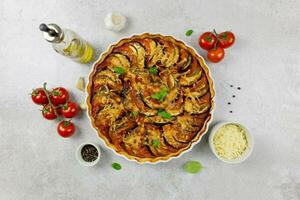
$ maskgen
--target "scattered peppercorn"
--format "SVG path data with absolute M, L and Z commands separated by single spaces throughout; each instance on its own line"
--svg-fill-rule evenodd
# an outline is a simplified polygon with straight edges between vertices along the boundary
M 237 96 L 233 95 L 231 96 L 234 98 Z
M 86 145 L 82 148 L 81 153 L 83 160 L 87 162 L 92 162 L 96 160 L 98 156 L 98 150 L 93 145 L 87 144 L 89 145 Z
M 233 111 L 228 111 L 231 113 L 233 113 Z
M 233 85 L 230 85 L 230 87 L 233 87 Z
M 238 90 L 241 90 L 241 87 L 237 87 Z
M 232 104 L 230 103 L 232 102 L 228 102 L 228 105 Z

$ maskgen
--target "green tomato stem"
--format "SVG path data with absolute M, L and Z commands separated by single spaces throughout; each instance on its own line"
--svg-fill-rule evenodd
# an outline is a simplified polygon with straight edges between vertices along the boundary
M 60 121 L 60 118 L 56 110 L 56 108 L 53 104 L 50 98 L 50 96 L 46 88 L 47 83 L 45 82 L 43 85 L 43 90 L 45 93 L 49 103 L 53 109 L 55 114 Z

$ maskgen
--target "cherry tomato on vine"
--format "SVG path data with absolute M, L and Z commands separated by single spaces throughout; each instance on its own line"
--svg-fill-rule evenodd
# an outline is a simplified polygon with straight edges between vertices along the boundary
M 215 35 L 211 32 L 206 32 L 201 35 L 200 35 L 199 39 L 199 43 L 200 47 L 206 50 L 208 50 L 214 47 L 216 43 L 217 39 Z
M 61 111 L 62 116 L 63 116 L 67 118 L 72 118 L 76 116 L 79 110 L 78 105 L 76 103 L 72 102 L 68 102 L 66 105 L 62 106 Z
M 215 48 L 208 50 L 207 55 L 207 59 L 212 62 L 216 63 L 221 61 L 224 57 L 225 53 L 224 49 L 220 47 L 216 47 L 218 48 Z
M 72 122 L 68 121 L 62 121 L 58 124 L 57 129 L 57 131 L 59 135 L 66 138 L 67 137 L 68 137 L 72 136 L 75 132 L 76 129 L 74 124 Z
M 235 36 L 232 32 L 228 31 L 224 32 L 223 32 L 219 34 L 218 35 L 219 42 L 218 45 L 223 48 L 228 48 L 234 44 L 235 40 Z
M 61 87 L 56 87 L 58 88 L 54 88 L 51 92 L 51 96 L 50 97 L 53 104 L 53 105 L 57 106 L 56 105 L 64 104 L 68 102 L 67 101 L 69 100 L 69 93 L 65 88 Z
M 34 89 L 31 94 L 32 101 L 36 104 L 41 105 L 43 105 L 48 103 L 48 101 L 45 91 L 41 88 L 36 88 L 38 89 Z
M 56 115 L 53 107 L 49 104 L 46 105 L 45 104 L 42 110 L 42 114 L 45 119 L 52 120 L 57 118 L 57 115 Z

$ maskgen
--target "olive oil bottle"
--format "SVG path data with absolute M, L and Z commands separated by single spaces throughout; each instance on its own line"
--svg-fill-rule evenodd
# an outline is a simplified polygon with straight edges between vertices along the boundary
M 81 38 L 74 32 L 68 29 L 61 29 L 58 25 L 54 24 L 40 24 L 39 29 L 44 32 L 43 33 L 44 38 L 49 42 L 51 42 L 54 49 L 57 52 L 72 59 L 77 62 L 82 63 L 86 63 L 90 62 L 93 58 L 94 51 L 91 45 L 87 42 Z

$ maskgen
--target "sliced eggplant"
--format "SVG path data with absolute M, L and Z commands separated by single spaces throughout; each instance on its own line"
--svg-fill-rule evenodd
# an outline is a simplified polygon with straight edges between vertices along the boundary
M 123 87 L 122 84 L 121 80 L 117 78 L 118 79 L 113 80 L 108 76 L 103 75 L 101 74 L 97 74 L 94 80 L 93 87 L 93 89 L 94 91 L 98 91 L 104 88 L 108 88 L 110 91 L 114 91 L 118 93 L 120 93 L 121 92 Z
M 158 156 L 162 156 L 167 155 L 173 152 L 176 152 L 176 149 L 169 145 L 165 143 L 164 139 L 160 130 L 159 127 L 158 127 L 151 125 L 147 125 L 149 126 L 145 126 L 145 127 L 147 131 L 147 143 L 153 155 Z
M 163 56 L 161 57 L 160 64 L 158 65 L 168 68 L 172 66 L 178 61 L 179 55 L 179 50 L 176 45 L 175 45 L 170 42 L 162 42 L 163 44 Z
M 156 115 L 157 111 L 146 106 L 142 100 L 140 95 L 138 94 L 136 90 L 132 89 L 128 95 L 127 96 L 127 100 L 130 101 L 134 102 L 134 106 L 136 106 L 141 113 L 147 116 L 152 116 Z
M 146 140 L 145 135 L 146 137 L 146 131 L 144 127 L 145 126 L 140 126 L 129 132 L 123 136 L 123 140 L 125 147 L 126 151 L 130 154 L 135 156 L 144 158 L 147 157 L 153 157 L 151 153 L 149 152 L 147 147 L 146 144 Z
M 199 64 L 197 60 L 194 57 L 193 60 L 189 68 L 188 73 L 185 74 L 179 77 L 179 84 L 183 86 L 189 86 L 193 84 L 200 79 L 200 78 L 202 74 L 202 69 Z
M 124 114 L 125 114 L 125 111 L 121 103 L 120 105 L 115 105 L 113 106 L 109 105 L 107 106 L 98 113 L 96 114 L 95 119 L 95 124 L 100 131 L 109 139 L 108 135 L 109 129 L 115 122 L 118 118 Z
M 114 125 L 110 127 L 109 132 L 109 137 L 111 138 L 111 142 L 118 150 L 122 150 L 124 146 L 123 145 L 123 139 L 124 135 L 134 129 L 137 125 L 135 121 L 127 118 L 123 118 L 117 121 L 116 121 Z
M 184 108 L 184 103 L 182 95 L 178 95 L 180 96 L 167 106 L 165 110 L 171 115 L 174 116 L 180 115 L 183 112 Z
M 176 140 L 175 140 L 174 136 L 179 137 L 176 135 L 180 135 L 183 134 L 181 129 L 175 124 L 171 125 L 169 124 L 164 126 L 163 127 L 163 135 L 167 143 L 173 147 L 177 149 L 180 149 L 185 147 L 190 143 L 186 142 L 180 142 Z
M 119 104 L 121 101 L 120 97 L 117 95 L 113 93 L 109 93 L 99 92 L 93 96 L 91 100 L 92 110 L 92 114 L 93 116 L 99 112 L 101 110 L 107 105 L 115 104 Z
M 190 55 L 186 49 L 181 48 L 179 52 L 179 62 L 177 64 L 177 68 L 178 72 L 185 72 L 188 68 L 190 65 L 192 60 L 192 56 Z

